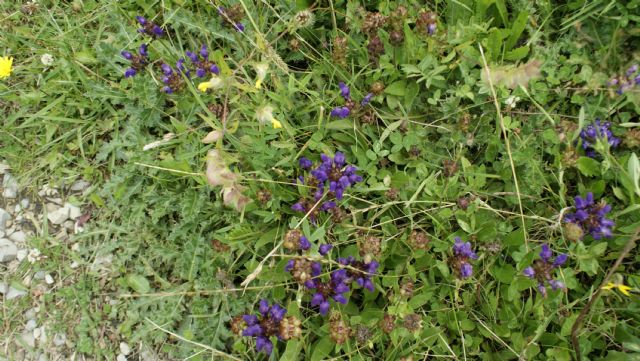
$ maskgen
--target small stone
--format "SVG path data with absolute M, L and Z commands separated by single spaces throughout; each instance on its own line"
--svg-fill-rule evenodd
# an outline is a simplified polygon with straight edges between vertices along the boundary
M 4 210 L 5 209 L 0 208 L 0 230 L 4 231 L 6 229 L 7 223 L 7 222 L 11 220 L 11 217 L 9 213 Z
M 66 207 L 66 203 L 65 206 L 58 209 L 52 212 L 47 214 L 47 217 L 50 222 L 54 224 L 59 225 L 63 223 L 70 218 L 70 208 Z
M 121 353 L 126 356 L 130 354 L 131 353 L 131 349 L 129 345 L 125 342 L 121 342 L 119 346 Z
M 123 354 L 119 354 L 116 359 L 116 361 L 127 361 L 127 357 L 124 355 Z
M 75 269 L 79 267 L 80 266 L 78 262 L 77 261 L 73 261 L 70 265 L 71 270 L 72 269 Z
M 17 243 L 24 243 L 26 240 L 26 235 L 24 231 L 19 231 L 12 233 L 9 237 L 9 239 Z
M 29 331 L 26 331 L 28 332 L 24 332 L 20 337 L 20 340 L 22 344 L 29 346 L 30 348 L 34 348 L 35 346 L 35 338 L 33 337 L 33 333 Z
M 14 260 L 16 258 L 18 250 L 15 244 L 11 241 L 2 237 L 0 240 L 0 262 L 6 262 Z
M 20 204 L 16 204 L 14 208 L 14 214 L 20 213 L 22 210 L 22 206 Z
M 82 215 L 81 209 L 78 207 L 69 203 L 66 203 L 65 206 L 66 207 L 69 209 L 69 218 L 73 220 L 74 220 Z
M 81 179 L 73 183 L 70 188 L 71 191 L 80 192 L 81 192 L 85 190 L 91 185 L 90 183 L 86 181 Z
M 39 271 L 34 274 L 33 278 L 37 280 L 43 280 L 45 278 L 46 274 L 46 272 L 44 271 Z
M 24 315 L 26 319 L 35 319 L 36 316 L 38 311 L 36 308 L 32 308 L 28 310 L 27 310 Z
M 9 286 L 6 293 L 4 291 L 5 299 L 8 300 L 14 299 L 25 296 L 28 292 L 21 290 Z
M 55 334 L 53 340 L 54 345 L 59 347 L 60 346 L 64 345 L 66 341 L 66 336 L 65 334 L 57 333 L 59 334 Z
M 27 331 L 31 331 L 37 328 L 37 323 L 35 319 L 30 319 L 26 324 L 25 328 Z
M 44 278 L 46 283 L 50 285 L 54 283 L 54 281 L 53 277 L 49 274 L 47 273 Z
M 20 201 L 20 207 L 21 205 L 22 209 L 26 209 L 28 208 L 30 204 L 30 200 L 27 198 L 25 198 Z
M 39 339 L 42 343 L 46 342 L 47 337 L 46 336 L 45 327 L 43 326 L 40 327 L 33 330 L 34 337 L 35 339 Z
M 19 250 L 18 250 L 16 258 L 19 262 L 21 262 L 26 258 L 28 254 L 28 250 L 26 249 L 21 249 Z
M 51 202 L 52 203 L 47 203 L 45 206 L 47 213 L 53 213 L 57 211 L 61 208 L 58 204 Z
M 71 220 L 70 220 L 63 222 L 63 226 L 67 229 L 71 230 L 74 229 L 75 225 L 75 222 Z
M 46 354 L 45 353 L 41 353 L 40 355 L 39 353 L 39 357 L 38 355 L 37 361 L 48 361 L 48 358 Z
M 4 187 L 3 196 L 6 198 L 13 199 L 17 197 L 18 189 L 18 184 L 14 177 L 9 173 L 4 174 L 3 185 L 3 189 Z
M 4 162 L 0 162 L 0 174 L 5 174 L 11 167 L 7 164 Z

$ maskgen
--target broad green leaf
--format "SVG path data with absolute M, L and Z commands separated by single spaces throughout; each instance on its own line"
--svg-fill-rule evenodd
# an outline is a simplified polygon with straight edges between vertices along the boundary
M 590 177 L 594 176 L 600 173 L 600 162 L 592 158 L 588 157 L 580 157 L 577 162 L 577 167 L 583 175 Z
M 144 276 L 137 274 L 131 274 L 126 279 L 128 286 L 138 293 L 144 294 L 150 292 L 150 285 L 148 280 Z

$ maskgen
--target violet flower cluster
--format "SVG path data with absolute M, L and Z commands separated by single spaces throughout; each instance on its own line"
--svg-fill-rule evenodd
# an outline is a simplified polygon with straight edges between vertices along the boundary
M 121 54 L 124 58 L 130 61 L 130 68 L 126 69 L 124 74 L 125 78 L 133 77 L 149 63 L 147 50 L 149 45 L 143 44 L 139 47 L 138 54 L 133 54 L 128 51 L 122 51 Z
M 333 158 L 321 153 L 321 164 L 312 170 L 313 163 L 308 159 L 303 157 L 298 161 L 301 168 L 307 170 L 311 169 L 310 174 L 306 179 L 302 176 L 298 177 L 298 181 L 315 188 L 313 197 L 314 201 L 306 199 L 302 199 L 291 207 L 294 211 L 303 212 L 310 212 L 316 203 L 323 197 L 327 185 L 330 197 L 341 200 L 346 189 L 358 182 L 362 181 L 362 177 L 356 173 L 357 169 L 354 165 L 347 165 L 344 154 L 338 151 Z M 330 199 L 326 201 L 320 206 L 320 210 L 327 211 L 336 207 L 336 202 Z M 313 220 L 316 212 L 309 217 Z
M 162 28 L 158 25 L 152 22 L 147 20 L 144 16 L 136 16 L 136 19 L 142 27 L 138 29 L 138 32 L 149 36 L 153 38 L 157 38 L 163 36 L 164 32 Z
M 601 122 L 600 119 L 596 119 L 592 124 L 586 126 L 580 133 L 580 137 L 582 141 L 582 147 L 585 151 L 585 153 L 588 157 L 595 158 L 597 154 L 594 147 L 598 139 L 603 139 L 613 148 L 617 147 L 620 144 L 621 140 L 613 135 L 610 129 L 612 123 L 608 122 Z
M 184 81 L 182 75 L 183 74 L 190 78 L 190 71 L 184 66 L 185 60 L 182 58 L 177 61 L 175 70 L 168 64 L 164 63 L 160 66 L 163 72 L 162 82 L 166 85 L 162 89 L 165 93 L 170 94 L 181 89 L 184 85 Z
M 325 282 L 315 279 L 311 280 L 305 284 L 306 287 L 315 291 L 311 300 L 311 306 L 319 308 L 319 313 L 324 316 L 326 315 L 330 307 L 329 299 L 333 299 L 336 302 L 343 304 L 347 304 L 348 301 L 344 294 L 350 291 L 347 280 L 347 273 L 345 269 L 338 269 L 331 272 L 329 281 Z
M 273 350 L 273 344 L 270 339 L 271 336 L 276 336 L 282 340 L 286 340 L 297 337 L 301 334 L 300 321 L 293 317 L 285 317 L 286 313 L 286 309 L 277 304 L 269 305 L 268 301 L 263 299 L 259 303 L 259 309 L 260 317 L 253 315 L 243 315 L 243 319 L 247 326 L 242 332 L 243 336 L 256 338 L 256 350 L 270 355 Z
M 200 78 L 204 77 L 209 73 L 219 75 L 220 71 L 219 67 L 213 62 L 208 59 L 209 53 L 206 45 L 202 44 L 200 51 L 196 53 L 189 51 L 186 52 L 187 57 L 189 58 L 196 69 L 196 76 Z
M 640 84 L 640 75 L 639 68 L 638 64 L 634 64 L 625 71 L 625 75 L 623 76 L 613 78 L 607 83 L 611 87 L 617 87 L 616 93 L 620 95 L 634 87 Z
M 595 239 L 598 240 L 604 237 L 608 238 L 612 236 L 612 229 L 615 225 L 614 221 L 606 218 L 607 214 L 611 211 L 611 206 L 607 204 L 602 200 L 596 204 L 593 195 L 590 191 L 585 198 L 578 196 L 575 197 L 575 204 L 576 212 L 566 214 L 563 218 L 565 222 L 572 223 L 579 226 L 582 230 L 583 234 L 588 233 Z
M 552 277 L 552 271 L 557 268 L 562 266 L 568 259 L 568 254 L 560 254 L 552 260 L 553 253 L 547 244 L 543 244 L 541 251 L 539 254 L 540 259 L 536 260 L 533 265 L 528 267 L 523 270 L 523 274 L 527 277 L 535 280 L 538 282 L 537 289 L 543 296 L 547 296 L 547 290 L 545 284 L 548 284 L 552 290 L 564 289 L 565 287 L 564 283 Z
M 341 119 L 347 118 L 358 105 L 358 104 L 351 99 L 350 92 L 350 88 L 343 82 L 339 82 L 339 86 L 341 95 L 345 101 L 345 105 L 336 107 L 331 111 L 330 115 L 333 117 L 337 117 Z M 370 103 L 374 93 L 368 93 L 360 102 L 359 106 L 364 106 Z
M 349 282 L 355 281 L 359 286 L 373 292 L 375 288 L 372 278 L 376 273 L 379 266 L 377 261 L 373 260 L 370 262 L 358 261 L 352 256 L 344 258 L 338 258 L 338 263 L 352 267 L 352 269 L 347 269 L 347 277 L 345 280 Z
M 471 242 L 463 242 L 460 237 L 455 237 L 455 242 L 453 246 L 454 255 L 452 259 L 452 262 L 454 269 L 461 279 L 465 279 L 473 275 L 473 267 L 468 261 L 478 259 L 478 255 L 472 250 Z

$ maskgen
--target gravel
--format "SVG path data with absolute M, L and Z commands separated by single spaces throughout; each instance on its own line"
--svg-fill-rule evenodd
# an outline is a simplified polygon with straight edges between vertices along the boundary
M 10 240 L 5 238 L 0 238 L 0 262 L 8 262 L 13 260 L 16 258 L 18 250 L 17 246 Z

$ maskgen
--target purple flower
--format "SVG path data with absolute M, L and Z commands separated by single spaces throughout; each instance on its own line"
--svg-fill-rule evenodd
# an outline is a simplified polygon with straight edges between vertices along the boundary
M 539 259 L 534 262 L 532 266 L 526 267 L 523 271 L 523 275 L 529 278 L 537 281 L 537 289 L 543 296 L 547 296 L 547 290 L 545 284 L 548 284 L 553 291 L 566 288 L 562 282 L 553 278 L 552 274 L 553 270 L 561 266 L 566 262 L 568 258 L 567 254 L 561 254 L 557 256 L 552 261 L 553 253 L 548 244 L 543 244 L 539 255 Z
M 598 118 L 591 124 L 581 130 L 580 135 L 582 142 L 582 147 L 585 151 L 585 153 L 588 157 L 595 158 L 597 154 L 594 147 L 598 139 L 601 139 L 607 142 L 611 148 L 616 148 L 621 143 L 620 139 L 614 136 L 610 129 L 612 123 L 608 122 L 601 122 Z
M 163 36 L 164 32 L 161 27 L 154 23 L 149 21 L 143 16 L 136 16 L 136 19 L 142 27 L 138 29 L 138 32 L 149 36 L 153 38 L 157 38 Z
M 299 162 L 299 166 L 303 169 L 307 169 L 311 168 L 313 164 L 312 161 L 305 157 L 301 157 L 298 162 Z
M 236 30 L 236 31 L 240 32 L 244 32 L 245 28 L 245 26 L 241 23 L 239 22 L 235 24 L 234 27 Z
M 428 25 L 427 26 L 427 31 L 429 35 L 431 35 L 435 34 L 436 30 L 436 23 L 432 23 Z
M 533 268 L 532 267 L 528 267 L 523 270 L 523 275 L 524 275 L 529 278 L 533 279 L 535 276 L 535 272 Z
M 461 279 L 465 279 L 471 277 L 473 272 L 473 268 L 469 261 L 470 260 L 474 260 L 478 258 L 478 255 L 472 250 L 472 246 L 470 242 L 463 242 L 460 237 L 454 237 L 455 241 L 453 247 L 454 256 L 451 260 L 454 268 L 458 275 Z
M 200 78 L 206 77 L 208 73 L 219 75 L 220 71 L 218 66 L 213 62 L 208 59 L 209 55 L 207 46 L 203 44 L 200 49 L 198 53 L 190 51 L 185 52 L 186 56 L 191 60 L 191 62 L 196 69 L 196 76 Z
M 348 107 L 344 106 L 342 107 L 337 107 L 332 110 L 330 114 L 333 117 L 337 117 L 341 119 L 343 119 L 348 117 L 350 113 L 350 109 Z
M 333 247 L 333 245 L 331 244 L 321 244 L 319 248 L 319 253 L 323 256 L 327 255 Z
M 473 268 L 471 264 L 464 262 L 466 263 L 462 263 L 460 267 L 460 277 L 464 279 L 469 277 L 471 276 L 473 272 Z
M 138 54 L 133 54 L 128 51 L 122 51 L 121 56 L 130 62 L 130 67 L 126 69 L 124 74 L 125 78 L 129 78 L 134 76 L 145 67 L 148 63 L 148 58 L 147 45 L 143 44 L 139 47 Z
M 122 51 L 121 54 L 124 58 L 128 60 L 132 60 L 133 58 L 133 57 L 132 53 L 131 53 L 127 51 Z
M 270 337 L 276 335 L 281 339 L 280 332 L 280 324 L 283 320 L 287 310 L 277 304 L 269 305 L 268 301 L 263 299 L 264 300 L 260 300 L 258 309 L 260 316 L 260 318 L 254 315 L 243 315 L 243 319 L 248 326 L 243 330 L 242 335 L 246 337 L 256 337 L 256 350 L 259 352 L 264 352 L 270 355 L 273 349 L 273 345 L 269 338 Z
M 368 93 L 363 99 L 361 102 L 361 106 L 365 106 L 365 105 L 369 104 L 373 96 L 373 93 Z
M 563 221 L 578 225 L 584 232 L 588 232 L 595 239 L 608 238 L 612 236 L 612 229 L 616 224 L 605 216 L 611 211 L 611 206 L 606 204 L 604 200 L 595 203 L 593 195 L 590 191 L 584 199 L 579 196 L 575 197 L 575 213 L 569 213 L 564 216 Z
M 343 82 L 339 82 L 339 85 L 338 83 L 341 92 L 341 96 L 346 100 L 349 100 L 350 98 L 350 90 L 348 86 Z
M 301 236 L 299 240 L 299 245 L 300 249 L 304 250 L 308 250 L 311 246 L 311 244 L 305 236 Z

